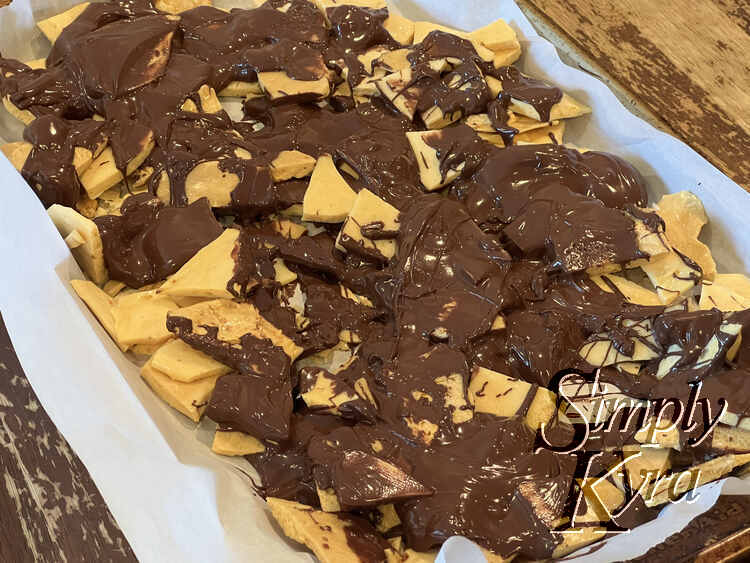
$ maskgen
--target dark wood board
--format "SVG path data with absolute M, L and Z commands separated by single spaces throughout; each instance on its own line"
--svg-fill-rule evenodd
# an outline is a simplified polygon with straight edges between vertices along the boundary
M 750 53 L 750 2 L 742 0 L 517 0 L 527 13 L 547 27 L 592 63 L 596 73 L 619 89 L 628 92 L 634 106 L 642 106 L 646 113 L 663 123 L 656 123 L 688 144 L 745 189 L 750 190 Z
M 59 432 L 39 402 L 16 356 L 0 313 L 0 561 L 19 563 L 36 561 L 53 563 L 86 561 L 107 562 L 134 562 L 136 558 L 84 465 Z

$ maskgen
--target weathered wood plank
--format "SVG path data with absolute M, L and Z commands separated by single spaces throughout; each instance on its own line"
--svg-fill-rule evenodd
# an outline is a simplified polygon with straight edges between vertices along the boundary
M 750 191 L 750 90 L 750 6 L 742 0 L 673 0 L 669 2 L 654 2 L 650 0 L 590 0 L 586 2 L 571 0 L 522 0 L 521 4 L 531 4 L 547 17 L 573 43 L 650 111 L 660 117 L 675 134 L 744 187 Z
M 131 562 L 137 560 L 86 469 L 40 405 L 17 359 L 0 315 L 0 561 L 24 562 L 29 561 L 55 562 L 100 561 Z
M 681 531 L 672 535 L 642 556 L 631 560 L 635 562 L 663 561 L 713 563 L 733 561 L 746 561 L 750 542 L 750 513 L 750 496 L 722 496 L 710 510 L 694 519 Z

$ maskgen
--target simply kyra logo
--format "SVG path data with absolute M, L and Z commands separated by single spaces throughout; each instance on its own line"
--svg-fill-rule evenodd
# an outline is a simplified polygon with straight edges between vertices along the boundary
M 545 449 L 556 453 L 577 456 L 575 476 L 578 492 L 574 503 L 570 505 L 566 528 L 597 526 L 602 534 L 628 532 L 637 522 L 637 512 L 644 512 L 671 502 L 693 502 L 697 497 L 696 488 L 727 473 L 726 468 L 700 462 L 681 470 L 675 470 L 669 456 L 676 449 L 684 460 L 699 459 L 711 443 L 710 436 L 729 408 L 726 398 L 712 399 L 701 396 L 702 382 L 691 384 L 685 400 L 676 397 L 648 400 L 629 397 L 613 384 L 602 380 L 599 370 L 588 377 L 577 373 L 564 373 L 557 375 L 558 401 L 557 419 L 541 427 L 536 452 Z

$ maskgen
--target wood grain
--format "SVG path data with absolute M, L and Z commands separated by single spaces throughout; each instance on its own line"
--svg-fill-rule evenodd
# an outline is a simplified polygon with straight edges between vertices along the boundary
M 745 0 L 674 0 L 656 2 L 652 0 L 586 0 L 522 0 L 521 4 L 531 4 L 602 69 L 678 136 L 750 192 L 750 88 L 750 4 Z
M 647 563 L 655 561 L 669 561 L 675 563 L 727 563 L 731 561 L 747 561 L 750 544 L 750 505 L 750 496 L 721 496 L 715 505 L 708 511 L 694 519 L 681 531 L 672 535 L 643 555 L 630 561 Z
M 17 563 L 32 562 L 68 562 L 88 561 L 133 562 L 136 558 L 86 469 L 40 405 L 18 361 L 0 314 L 0 561 Z

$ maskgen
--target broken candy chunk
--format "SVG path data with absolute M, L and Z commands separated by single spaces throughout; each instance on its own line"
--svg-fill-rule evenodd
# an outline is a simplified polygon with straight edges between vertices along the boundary
M 215 239 L 201 249 L 161 286 L 160 291 L 172 296 L 218 298 L 229 298 L 233 297 L 231 281 L 234 275 L 235 265 L 234 253 L 240 233 L 238 229 L 226 229 Z
M 367 520 L 353 515 L 328 513 L 291 501 L 270 497 L 267 501 L 272 514 L 286 535 L 291 539 L 307 546 L 322 563 L 338 563 L 342 561 L 361 561 L 359 554 L 363 549 L 376 561 L 384 561 L 386 557 L 385 553 L 391 546 L 372 526 Z M 356 538 L 357 550 L 353 549 L 348 537 Z
M 258 73 L 258 82 L 262 90 L 268 95 L 271 100 L 281 100 L 287 98 L 294 98 L 308 100 L 322 99 L 328 96 L 330 92 L 330 84 L 326 76 L 316 80 L 300 80 L 292 78 L 285 71 L 273 71 L 271 72 L 262 72 Z
M 289 437 L 291 416 L 293 403 L 291 382 L 288 377 L 276 377 L 276 374 L 264 372 L 263 366 L 259 366 L 258 374 L 248 373 L 223 375 L 218 378 L 205 414 L 214 421 L 263 440 L 284 440 Z
M 191 346 L 228 365 L 242 372 L 259 373 L 257 366 L 259 353 L 264 350 L 271 354 L 276 347 L 283 350 L 290 360 L 296 359 L 303 350 L 263 317 L 255 306 L 249 303 L 239 303 L 224 299 L 216 299 L 181 308 L 168 316 L 166 325 L 168 329 Z M 279 366 L 278 370 L 283 370 L 285 366 Z
M 315 412 L 323 412 L 340 416 L 347 419 L 372 421 L 375 417 L 374 409 L 366 397 L 361 397 L 355 388 L 347 383 L 343 378 L 324 369 L 307 367 L 300 370 L 300 378 L 299 391 L 302 399 L 308 407 Z
M 311 176 L 309 186 L 304 194 L 302 220 L 330 223 L 342 223 L 351 210 L 357 195 L 336 168 L 330 155 L 323 155 L 318 159 Z
M 119 341 L 126 345 L 147 344 L 159 345 L 170 339 L 172 335 L 167 329 L 166 322 L 167 314 L 178 309 L 177 304 L 167 295 L 161 294 L 154 290 L 150 290 L 118 295 L 112 310 L 115 322 L 115 332 Z
M 473 372 L 468 391 L 469 400 L 476 412 L 488 413 L 500 417 L 522 416 L 529 427 L 535 430 L 552 418 L 556 409 L 556 397 L 554 393 L 542 387 L 528 383 L 482 367 L 476 367 Z
M 385 503 L 398 501 L 430 495 L 433 492 L 398 467 L 375 456 L 359 450 L 343 451 L 333 468 L 333 476 L 334 488 L 342 508 L 347 509 L 375 506 Z
M 80 238 L 80 244 L 71 247 L 71 251 L 84 272 L 96 284 L 101 286 L 108 281 L 108 273 L 105 263 L 102 241 L 98 228 L 94 222 L 80 214 L 75 210 L 55 203 L 46 211 L 60 233 L 66 240 L 72 234 L 77 234 Z
M 231 369 L 178 339 L 173 339 L 161 346 L 152 356 L 151 363 L 154 368 L 175 380 L 185 382 L 190 382 L 209 377 L 227 374 Z
M 398 218 L 400 213 L 397 209 L 368 190 L 363 188 L 358 194 L 337 238 L 336 247 L 340 250 L 372 258 L 379 262 L 387 261 L 396 254 L 396 243 L 395 239 L 399 226 Z
M 218 376 L 210 377 L 187 383 L 174 380 L 154 368 L 149 360 L 141 369 L 141 377 L 145 380 L 155 393 L 171 406 L 195 422 L 200 421 L 217 380 Z
M 145 192 L 126 199 L 118 215 L 104 215 L 95 219 L 103 243 L 104 257 L 111 278 L 125 282 L 129 287 L 137 288 L 161 281 L 178 270 L 198 253 L 222 234 L 222 227 L 213 215 L 207 201 L 203 198 L 186 207 L 165 206 L 160 200 Z

